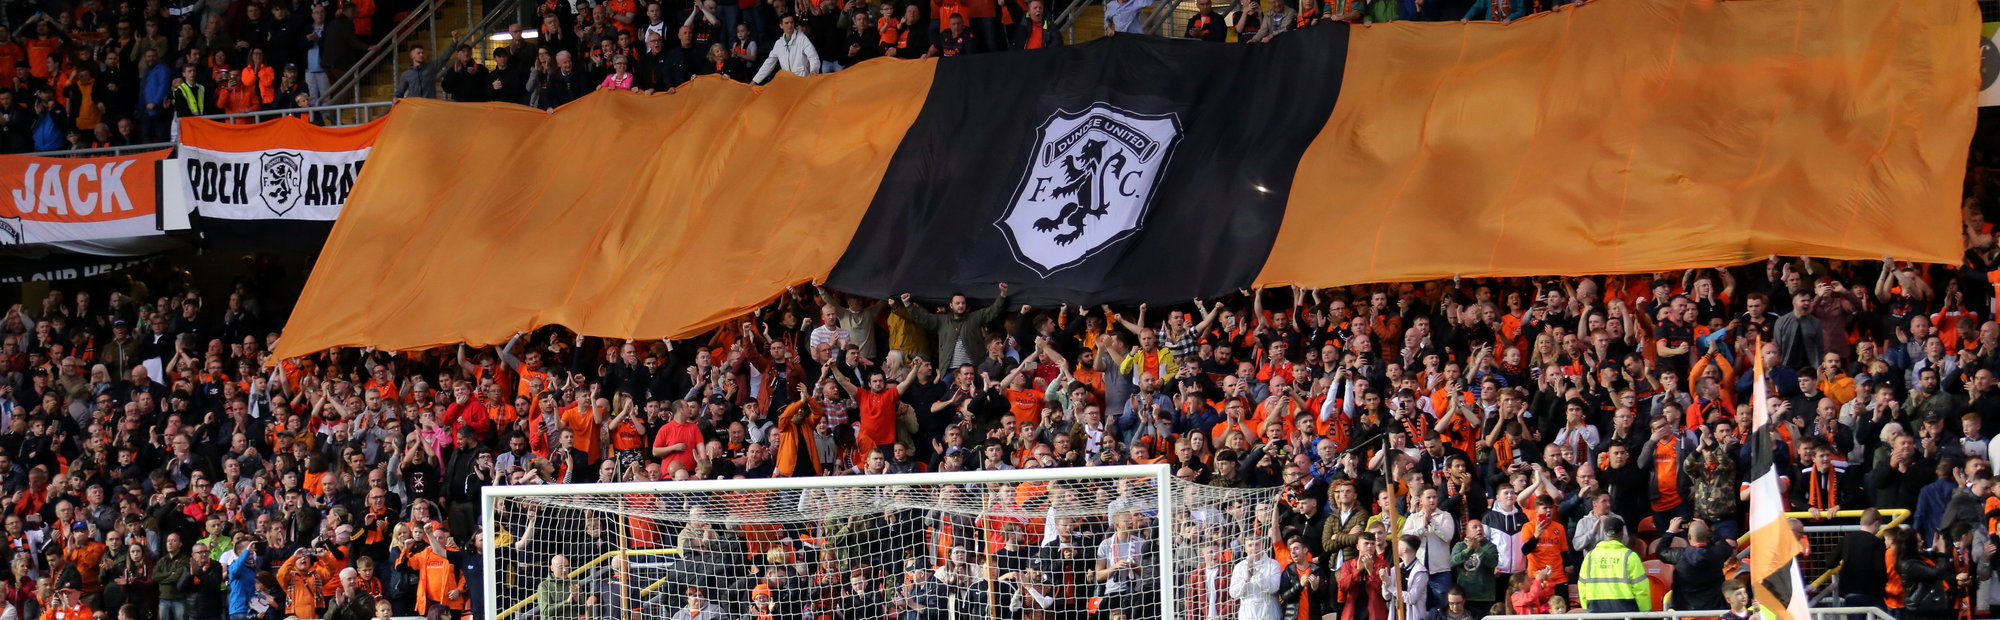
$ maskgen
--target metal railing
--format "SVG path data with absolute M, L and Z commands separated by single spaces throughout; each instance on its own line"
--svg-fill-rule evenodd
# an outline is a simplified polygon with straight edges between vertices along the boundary
M 1913 512 L 1907 509 L 1878 509 L 1878 513 L 1884 520 L 1876 534 L 1879 538 L 1909 520 Z M 1830 567 L 1809 582 L 1808 589 L 1823 596 L 1835 590 L 1827 587 L 1841 571 L 1844 562 Z M 1833 532 L 1860 531 L 1860 525 L 1806 525 L 1807 534 Z M 1822 513 L 1825 518 L 1845 519 L 1862 517 L 1864 510 L 1843 510 L 1832 513 Z M 1810 519 L 1812 514 L 1806 512 L 1789 512 L 1782 515 L 1787 518 Z M 1749 533 L 1738 537 L 1739 546 L 1747 542 Z
M 280 110 L 272 110 L 227 114 L 202 116 L 201 118 L 220 121 L 239 119 L 251 119 L 254 123 L 286 116 L 309 114 L 317 118 L 333 119 L 323 124 L 328 127 L 343 127 L 362 124 L 376 119 L 387 114 L 394 101 L 380 101 L 318 106 Z
M 1054 21 L 1058 30 L 1062 32 L 1066 44 L 1076 44 L 1075 29 L 1075 20 L 1088 6 L 1097 5 L 1101 6 L 1105 0 L 1073 0 L 1062 13 L 1057 15 Z
M 575 567 L 565 574 L 565 578 L 575 580 L 583 577 L 599 567 L 610 568 L 607 564 L 611 559 L 618 557 L 680 556 L 683 552 L 677 548 L 657 548 L 655 549 L 640 549 L 618 550 L 603 553 L 583 564 Z M 495 613 L 495 620 L 505 620 L 510 616 L 520 613 L 539 603 L 539 595 L 531 595 Z M 670 578 L 662 577 L 657 579 L 641 589 L 638 595 L 649 598 L 670 582 Z
M 361 83 L 385 60 L 390 62 L 392 84 L 398 81 L 401 63 L 393 61 L 403 42 L 413 34 L 421 24 L 428 28 L 432 39 L 430 48 L 434 53 L 437 49 L 436 14 L 446 0 L 427 0 L 410 12 L 408 16 L 387 33 L 345 73 L 332 83 L 324 92 L 323 102 L 333 101 L 347 103 L 359 102 L 361 98 Z M 443 58 L 434 55 L 429 62 L 440 62 Z M 468 23 L 471 9 L 468 1 Z
M 1176 37 L 1173 24 L 1178 21 L 1176 17 L 1180 14 L 1182 0 L 1155 0 L 1154 4 L 1148 9 L 1152 12 L 1145 17 L 1144 32 L 1165 37 Z
M 1173 25 L 1185 20 L 1176 18 L 1186 15 L 1191 15 L 1193 11 L 1191 0 L 1184 8 L 1182 0 L 1158 0 L 1142 11 L 1141 33 L 1170 37 L 1179 37 L 1179 32 Z M 1055 18 L 1056 28 L 1063 33 L 1065 43 L 1076 44 L 1075 21 L 1088 6 L 1103 6 L 1107 0 L 1076 0 Z
M 332 119 L 321 124 L 327 127 L 344 127 L 362 124 L 379 118 L 387 113 L 393 105 L 392 101 L 317 106 L 313 107 L 224 114 L 203 115 L 198 118 L 222 121 L 245 118 L 260 122 L 283 116 L 307 114 L 317 118 Z M 117 146 L 24 153 L 24 155 L 44 157 L 114 156 L 177 147 L 179 141 L 165 141 Z
M 492 46 L 487 44 L 489 33 L 504 32 L 506 24 L 515 22 L 517 16 L 515 12 L 523 0 L 488 0 L 486 15 L 476 23 L 468 19 L 467 27 L 453 39 L 445 50 L 455 50 L 462 45 L 470 46 L 477 54 L 484 53 L 489 57 L 484 60 L 490 60 Z M 439 71 L 435 78 L 440 82 L 439 91 L 441 95 L 446 95 L 440 83 L 448 71 Z
M 1651 612 L 1579 613 L 1515 615 L 1488 615 L 1485 620 L 1631 620 L 1697 618 L 1714 618 L 1722 615 L 1730 610 L 1670 610 Z M 1874 620 L 1896 620 L 1884 610 L 1876 607 L 1829 607 L 1811 609 L 1811 615 L 1817 618 L 1843 618 L 1857 616 L 1872 616 Z

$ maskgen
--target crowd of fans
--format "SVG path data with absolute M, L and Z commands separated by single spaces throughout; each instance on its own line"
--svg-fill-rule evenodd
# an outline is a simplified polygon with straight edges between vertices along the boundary
M 0 152 L 14 153 L 166 142 L 177 117 L 303 108 L 319 103 L 330 83 L 351 67 L 416 2 L 409 0 L 357 0 L 337 3 L 282 0 L 42 0 L 8 3 L 0 8 Z
M 306 108 L 321 103 L 327 89 L 418 3 L 413 0 L 77 0 L 36 0 L 0 6 L 0 152 L 15 153 L 119 146 L 167 141 L 178 117 Z M 549 1 L 533 5 L 539 24 L 514 25 L 486 61 L 476 61 L 469 46 L 441 55 L 418 46 L 409 50 L 409 72 L 399 75 L 394 96 L 447 97 L 461 101 L 509 101 L 550 109 L 601 88 L 659 92 L 708 73 L 761 84 L 779 70 L 805 75 L 829 72 L 875 57 L 920 58 L 1059 46 L 1066 40 L 1055 19 L 1070 1 L 1029 0 L 825 1 L 795 4 L 789 0 Z M 1327 21 L 1508 20 L 1572 3 L 1565 0 L 1308 0 L 1293 8 L 1288 0 L 1244 0 L 1220 10 L 1201 0 L 1193 17 L 1165 29 L 1199 41 L 1266 42 L 1284 32 Z M 1145 32 L 1145 10 L 1157 0 L 1104 0 L 1106 33 Z
M 1639 276 L 1446 281 L 1319 290 L 1257 290 L 1172 308 L 1029 307 L 1009 302 L 1005 284 L 978 300 L 955 294 L 942 307 L 799 286 L 762 310 L 700 338 L 674 342 L 586 338 L 552 325 L 498 346 L 393 353 L 357 348 L 272 360 L 286 301 L 265 297 L 282 275 L 252 268 L 228 290 L 202 290 L 162 263 L 52 291 L 0 316 L 0 491 L 5 500 L 5 618 L 298 619 L 476 612 L 482 583 L 478 499 L 484 485 L 807 476 L 1168 462 L 1181 479 L 1215 488 L 1272 488 L 1278 501 L 1230 515 L 1234 534 L 1185 540 L 1187 618 L 1380 618 L 1397 603 L 1420 619 L 1587 609 L 1648 609 L 1642 558 L 1676 566 L 1671 604 L 1680 609 L 1744 609 L 1737 538 L 1747 511 L 1753 357 L 1765 360 L 1780 472 L 1790 504 L 1813 524 L 1858 507 L 1913 510 L 1908 522 L 1888 530 L 1872 510 L 1818 569 L 1844 563 L 1838 586 L 1847 603 L 1883 606 L 1911 619 L 1985 613 L 1992 598 L 1996 498 L 1988 427 L 2000 428 L 2000 332 L 1989 291 L 2000 256 L 1979 209 L 1967 209 L 1967 261 L 1953 266 L 1775 257 L 1758 265 Z M 816 570 L 693 583 L 672 595 L 681 617 L 943 618 L 933 592 L 981 580 L 1074 574 L 1066 596 L 1006 596 L 978 615 L 1013 618 L 1121 617 L 1150 603 L 1141 584 L 1155 514 L 1121 510 L 1002 540 L 914 554 L 848 556 L 828 583 L 798 581 Z M 504 561 L 555 564 L 539 617 L 597 617 L 567 594 L 570 567 L 594 557 L 550 547 Z M 554 525 L 513 514 L 500 532 L 511 550 L 545 544 Z M 696 519 L 660 545 L 735 555 Z M 772 608 L 814 586 L 853 606 Z M 582 527 L 598 538 L 647 539 L 618 519 Z M 833 523 L 785 539 L 838 539 Z M 1008 561 L 1008 572 L 948 568 Z M 512 566 L 504 574 L 547 575 L 540 566 Z
M 550 109 L 599 89 L 635 90 L 648 93 L 668 91 L 696 76 L 715 74 L 739 81 L 763 83 L 780 70 L 803 76 L 832 72 L 875 57 L 926 58 L 1065 45 L 1065 37 L 1055 19 L 1071 2 L 1024 0 L 839 1 L 741 0 L 719 4 L 706 0 L 692 5 L 626 0 L 595 3 L 548 2 L 539 7 L 540 25 L 531 39 L 517 23 L 491 55 L 491 66 L 476 60 L 470 47 L 455 49 L 451 58 L 432 62 L 427 49 L 410 49 L 410 69 L 398 86 L 397 96 L 439 97 L 438 78 L 443 75 L 442 93 L 457 101 L 508 101 Z M 1573 0 L 1306 0 L 1294 9 L 1287 0 L 1244 0 L 1220 13 L 1210 0 L 1198 0 L 1194 15 L 1167 29 L 1192 40 L 1264 43 L 1287 31 L 1332 21 L 1357 22 L 1471 20 L 1507 21 L 1577 3 Z M 1145 9 L 1166 10 L 1172 5 L 1151 0 L 1103 0 L 1103 27 L 1106 34 L 1149 32 Z

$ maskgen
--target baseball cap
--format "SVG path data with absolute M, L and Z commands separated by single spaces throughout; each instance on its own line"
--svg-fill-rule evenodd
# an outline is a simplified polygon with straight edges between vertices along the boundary
M 86 522 L 79 521 L 72 523 L 71 528 L 72 531 L 86 531 L 90 528 Z

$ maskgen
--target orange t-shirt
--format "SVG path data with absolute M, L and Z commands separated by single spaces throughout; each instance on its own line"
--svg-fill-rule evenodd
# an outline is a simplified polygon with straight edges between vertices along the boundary
M 878 17 L 877 26 L 880 37 L 880 43 L 885 46 L 894 46 L 899 39 L 901 19 L 892 17 Z
M 1094 400 L 1101 404 L 1104 398 L 1106 386 L 1104 381 L 1103 372 L 1090 368 L 1080 368 L 1072 371 L 1072 378 L 1076 381 L 1088 386 Z
M 612 429 L 611 448 L 616 451 L 633 450 L 647 447 L 643 429 L 632 420 L 622 422 Z
M 47 58 L 61 53 L 62 41 L 57 37 L 52 36 L 44 38 L 28 38 L 25 45 L 30 75 L 37 78 L 52 78 L 47 69 Z
M 1478 432 L 1469 419 L 1462 414 L 1451 418 L 1444 431 L 1440 435 L 1448 444 L 1469 455 L 1477 453 Z
M 609 0 L 608 5 L 609 10 L 614 14 L 612 25 L 621 32 L 636 34 L 637 30 L 638 9 L 635 0 Z M 614 19 L 616 14 L 630 14 L 634 16 L 634 23 L 625 23 Z
M 1211 442 L 1219 444 L 1229 431 L 1235 430 L 1243 432 L 1245 436 L 1254 440 L 1261 437 L 1261 433 L 1257 431 L 1255 427 L 1249 425 L 1248 421 L 1233 425 L 1227 419 L 1214 425 L 1210 430 Z
M 1658 493 L 1651 503 L 1654 511 L 1665 511 L 1671 509 L 1682 501 L 1678 491 L 1679 457 L 1678 446 L 1672 442 L 1658 442 L 1655 449 L 1655 463 L 1653 468 L 1657 483 Z
M 856 400 L 859 416 L 860 434 L 868 437 L 874 445 L 890 445 L 895 443 L 900 395 L 898 388 L 891 386 L 879 392 L 871 392 L 864 389 L 856 390 Z
M 1032 388 L 1024 389 L 1005 389 L 1005 395 L 1010 404 L 1010 411 L 1015 415 L 1018 425 L 1024 428 L 1038 425 L 1041 420 L 1040 415 L 1045 394 L 1043 390 Z
M 577 407 L 572 407 L 562 410 L 560 418 L 573 433 L 573 446 L 584 453 L 590 462 L 595 462 L 601 458 L 599 440 L 599 424 L 594 415 Z
M 1542 525 L 1537 517 L 1531 517 L 1530 527 L 1540 527 L 1539 536 L 1530 536 L 1537 538 L 1537 545 L 1527 558 L 1527 571 L 1531 576 L 1546 567 L 1551 569 L 1548 582 L 1553 585 L 1559 585 L 1567 582 L 1561 554 L 1569 549 L 1567 530 L 1559 521 L 1552 520 Z

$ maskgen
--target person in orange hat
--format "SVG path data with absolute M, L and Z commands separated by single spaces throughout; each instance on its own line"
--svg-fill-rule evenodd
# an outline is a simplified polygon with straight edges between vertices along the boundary
M 758 583 L 752 591 L 752 606 L 751 615 L 754 620 L 774 620 L 775 607 L 774 598 L 771 586 L 765 583 Z

